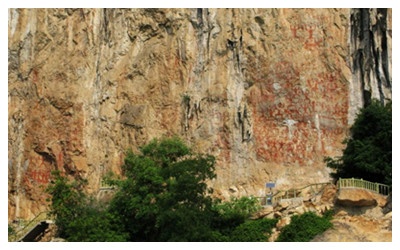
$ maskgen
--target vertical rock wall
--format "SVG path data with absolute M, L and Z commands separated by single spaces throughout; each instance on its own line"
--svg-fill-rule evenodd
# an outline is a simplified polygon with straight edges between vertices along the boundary
M 351 59 L 350 59 L 353 76 L 351 83 L 351 90 L 350 101 L 352 106 L 348 112 L 353 118 L 359 108 L 363 105 L 370 102 L 372 98 L 380 100 L 383 104 L 392 99 L 392 87 L 391 56 L 392 44 L 391 9 L 352 9 L 350 18 L 351 24 L 351 39 L 350 43 L 351 49 Z
M 164 136 L 178 135 L 198 151 L 215 155 L 217 159 L 217 178 L 209 183 L 216 191 L 215 195 L 227 198 L 231 195 L 264 195 L 264 182 L 275 181 L 278 188 L 299 187 L 309 183 L 327 181 L 330 176 L 322 161 L 324 156 L 340 155 L 342 147 L 341 142 L 346 136 L 358 108 L 362 106 L 368 94 L 381 100 L 391 99 L 391 10 L 309 9 L 9 9 L 9 172 L 9 219 L 29 218 L 46 209 L 43 187 L 48 183 L 50 171 L 57 169 L 65 172 L 73 178 L 89 178 L 89 192 L 97 192 L 102 174 L 110 170 L 118 172 L 127 148 L 131 146 L 135 150 L 152 139 Z

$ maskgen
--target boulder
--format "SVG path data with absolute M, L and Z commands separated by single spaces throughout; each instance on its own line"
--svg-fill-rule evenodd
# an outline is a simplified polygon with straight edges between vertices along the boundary
M 277 211 L 282 211 L 288 208 L 290 204 L 289 202 L 285 201 L 280 201 L 274 206 L 274 210 Z
M 392 210 L 392 194 L 390 194 L 386 199 L 386 203 L 383 207 L 383 212 L 386 213 L 391 212 Z
M 327 185 L 324 189 L 321 196 L 321 202 L 329 203 L 333 203 L 337 192 L 337 190 L 336 186 L 332 184 L 333 185 Z
M 332 206 L 325 204 L 321 206 L 321 212 L 324 213 L 332 208 L 330 207 Z
M 391 211 L 386 214 L 384 216 L 385 219 L 392 219 L 392 211 Z
M 374 194 L 366 190 L 360 189 L 341 189 L 337 197 L 335 202 L 337 205 L 357 207 L 370 206 L 376 206 L 378 203 Z
M 229 188 L 229 192 L 233 193 L 237 193 L 239 190 L 234 186 L 230 186 Z
M 338 211 L 335 215 L 335 217 L 343 217 L 348 215 L 348 214 L 345 210 L 342 210 Z
M 297 207 L 295 210 L 296 213 L 301 214 L 305 213 L 306 211 L 305 207 L 303 206 L 299 206 L 301 207 Z
M 312 197 L 311 195 L 307 194 L 303 196 L 303 202 L 307 202 L 311 201 Z
M 259 219 L 263 218 L 268 215 L 272 213 L 273 213 L 274 210 L 272 206 L 267 206 L 265 207 L 261 210 L 252 216 L 252 219 Z
M 275 228 L 273 228 L 271 232 L 270 236 L 268 240 L 270 242 L 275 242 L 275 241 L 278 237 L 280 232 Z
M 374 206 L 376 207 L 366 209 L 365 213 L 365 217 L 369 218 L 373 218 L 378 219 L 382 218 L 384 215 L 382 211 L 382 208 L 378 206 Z
M 284 226 L 285 228 L 285 226 L 290 224 L 291 218 L 289 217 L 286 217 L 282 218 L 277 222 L 276 227 L 279 232 Z
M 270 219 L 274 219 L 275 217 L 274 218 L 274 213 L 271 213 L 267 215 L 263 218 Z
M 323 196 L 319 195 L 315 195 L 311 200 L 311 202 L 316 203 L 320 203 L 321 201 L 321 197 Z

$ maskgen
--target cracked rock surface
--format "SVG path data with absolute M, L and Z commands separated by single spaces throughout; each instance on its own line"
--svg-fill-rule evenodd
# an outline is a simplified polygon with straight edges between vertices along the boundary
M 29 219 L 47 208 L 43 187 L 48 183 L 51 170 L 61 170 L 73 178 L 83 177 L 89 180 L 88 192 L 95 193 L 99 190 L 101 176 L 111 170 L 118 174 L 127 148 L 131 146 L 134 151 L 154 138 L 178 135 L 198 152 L 213 154 L 217 160 L 216 170 L 217 178 L 208 183 L 220 198 L 248 195 L 265 196 L 265 182 L 275 182 L 278 189 L 298 188 L 310 183 L 325 182 L 329 179 L 329 171 L 323 163 L 323 157 L 340 155 L 345 137 L 358 109 L 373 96 L 384 102 L 391 98 L 391 10 L 315 9 L 8 9 L 8 198 L 9 221 L 18 218 Z

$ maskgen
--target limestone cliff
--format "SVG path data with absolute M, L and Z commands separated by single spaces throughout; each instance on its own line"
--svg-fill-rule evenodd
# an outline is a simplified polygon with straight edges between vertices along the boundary
M 89 192 L 97 192 L 102 174 L 110 170 L 118 172 L 127 148 L 131 146 L 135 150 L 152 139 L 177 134 L 198 151 L 215 155 L 217 159 L 217 178 L 209 183 L 220 197 L 235 195 L 264 195 L 264 182 L 275 181 L 278 188 L 298 187 L 308 183 L 327 181 L 330 173 L 322 161 L 324 156 L 333 156 L 341 153 L 342 141 L 345 137 L 358 109 L 373 96 L 384 102 L 391 97 L 391 10 L 315 9 L 9 9 L 8 67 L 8 118 L 8 157 L 9 219 L 29 218 L 46 208 L 42 185 L 46 185 L 51 170 L 61 170 L 72 176 L 89 178 Z

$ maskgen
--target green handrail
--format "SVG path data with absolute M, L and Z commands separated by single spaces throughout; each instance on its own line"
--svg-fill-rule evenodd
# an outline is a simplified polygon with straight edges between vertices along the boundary
M 307 185 L 301 188 L 296 189 L 282 190 L 278 191 L 277 193 L 273 195 L 273 199 L 272 197 L 273 202 L 276 202 L 283 199 L 284 196 L 287 199 L 291 198 L 295 198 L 302 197 L 301 194 L 303 190 L 309 187 L 311 188 L 311 192 L 314 193 L 319 192 L 320 189 L 322 189 L 322 187 L 332 183 L 327 182 L 325 183 L 316 183 Z M 297 193 L 300 193 L 300 196 L 297 196 Z M 315 187 L 316 190 L 314 191 L 313 187 Z
M 47 211 L 43 211 L 38 214 L 25 225 L 22 228 L 15 232 L 14 237 L 14 241 L 15 241 L 19 238 L 23 236 L 24 236 L 24 234 L 28 232 L 31 227 L 30 227 L 32 224 L 32 222 L 34 227 L 39 221 L 48 219 L 49 217 L 47 213 L 49 212 Z M 39 217 L 44 214 L 45 214 L 45 217 L 43 218 Z
M 342 188 L 359 188 L 364 189 L 378 193 L 385 196 L 389 194 L 391 190 L 390 191 L 390 186 L 383 184 L 374 182 L 366 181 L 362 179 L 348 178 L 339 178 L 338 182 L 337 180 L 337 185 L 339 189 Z
M 319 192 L 320 189 L 326 185 L 331 184 L 333 184 L 329 182 L 324 182 L 326 183 L 316 183 L 307 185 L 301 188 L 296 189 L 280 190 L 271 197 L 272 199 L 272 203 L 275 203 L 283 199 L 297 198 L 301 198 L 302 197 L 301 195 L 303 190 L 309 187 L 311 188 L 311 192 L 314 193 Z M 266 199 L 266 197 L 255 197 L 260 200 L 260 204 L 264 203 L 262 201 Z M 314 192 L 313 186 L 314 187 L 315 186 L 316 191 Z

